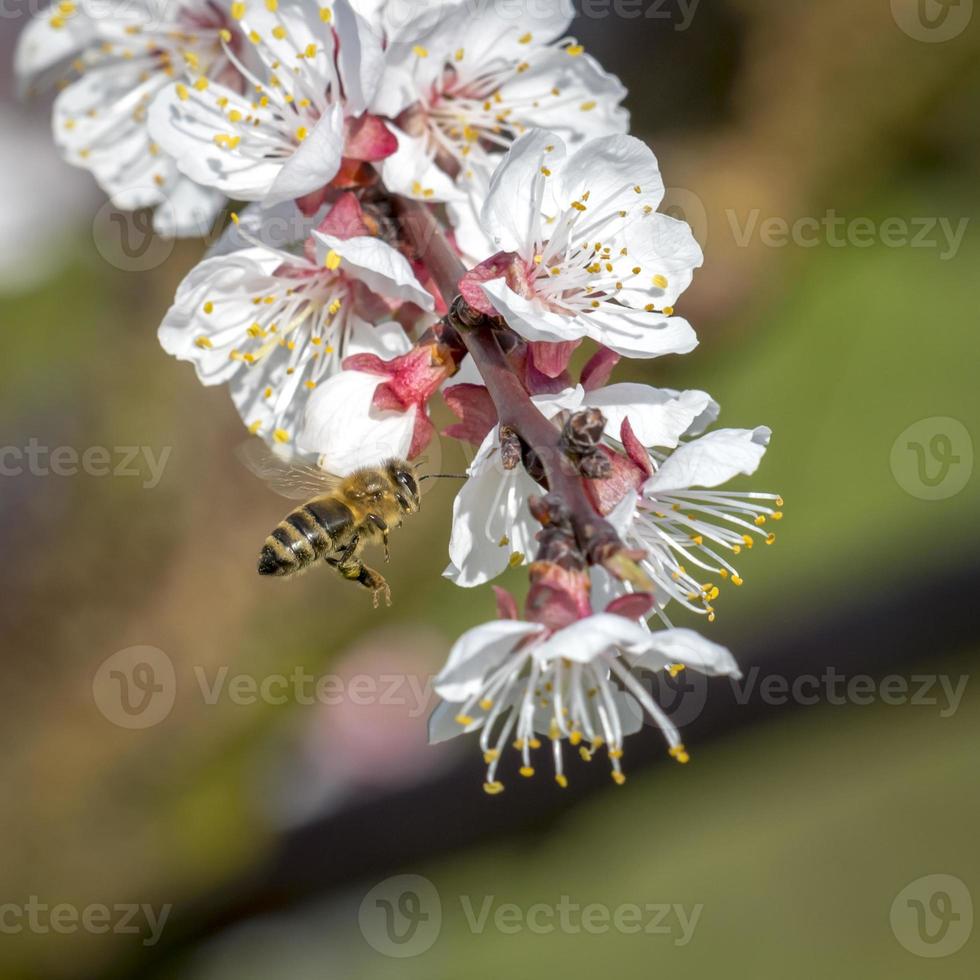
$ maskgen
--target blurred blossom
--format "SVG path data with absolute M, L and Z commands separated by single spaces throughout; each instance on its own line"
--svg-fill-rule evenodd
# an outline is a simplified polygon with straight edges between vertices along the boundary
M 302 685 L 292 687 L 304 701 L 296 709 L 303 713 L 298 744 L 274 755 L 273 791 L 263 795 L 263 804 L 273 822 L 288 826 L 304 823 L 342 806 L 356 792 L 377 789 L 387 792 L 429 780 L 443 771 L 456 752 L 452 747 L 428 745 L 427 721 L 435 702 L 432 683 L 446 645 L 445 638 L 432 631 L 407 626 L 397 630 L 379 630 L 367 635 L 340 659 L 320 669 L 307 671 Z
M 0 105 L 0 126 L 5 137 L 0 143 L 0 181 L 5 189 L 4 204 L 0 211 L 0 293 L 15 293 L 28 290 L 54 275 L 64 258 L 62 247 L 66 228 L 85 211 L 95 196 L 86 190 L 86 181 L 82 176 L 65 168 L 45 129 L 30 125 L 18 113 Z

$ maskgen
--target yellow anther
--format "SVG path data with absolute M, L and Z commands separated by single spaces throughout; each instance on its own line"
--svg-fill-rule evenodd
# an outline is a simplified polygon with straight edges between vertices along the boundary
M 455 53 L 454 58 L 456 62 L 461 62 L 465 57 L 465 49 L 460 47 Z
M 543 166 L 540 169 L 540 171 L 544 176 L 549 177 L 552 175 L 552 171 L 548 168 Z
M 619 748 L 610 748 L 608 754 L 610 759 L 615 759 L 617 760 L 623 758 L 623 750 Z
M 576 44 L 567 47 L 565 50 L 568 55 L 575 57 L 577 57 L 583 54 L 585 50 L 584 46 L 580 44 Z
M 743 585 L 745 581 L 741 577 L 737 575 L 733 575 L 731 579 L 733 586 L 739 587 Z
M 770 533 L 767 537 L 765 543 L 768 545 L 775 543 L 776 537 L 775 533 Z
M 567 777 L 563 774 L 560 773 L 555 775 L 555 780 L 558 785 L 563 789 L 568 787 L 568 781 Z
M 517 41 L 521 44 L 530 44 L 533 39 L 533 35 L 530 31 L 521 36 Z
M 496 749 L 492 749 L 485 752 L 483 757 L 484 761 L 487 765 L 491 764 L 498 759 L 499 753 Z
M 690 757 L 683 744 L 670 747 L 669 753 L 671 757 L 681 764 L 686 764 L 690 761 Z
M 504 791 L 504 785 L 498 781 L 484 783 L 483 790 L 489 795 L 497 795 Z
M 203 306 L 203 310 L 205 314 L 209 314 L 213 313 L 214 309 L 214 304 L 210 301 L 206 301 Z
M 246 10 L 246 6 L 244 2 L 233 2 L 230 8 L 231 17 L 236 20 L 240 20 L 245 16 Z
M 541 741 L 533 737 L 529 740 L 528 744 L 531 749 L 534 750 L 541 748 Z
M 482 710 L 487 711 L 491 710 L 493 708 L 494 704 L 493 700 L 489 698 L 483 698 L 479 703 Z
M 273 36 L 278 40 L 282 40 L 286 38 L 287 32 L 285 28 L 281 25 L 276 25 L 272 31 Z
M 285 444 L 290 441 L 290 437 L 289 433 L 282 429 L 275 429 L 273 436 L 275 441 L 280 444 Z
M 666 289 L 668 285 L 668 280 L 665 276 L 658 274 L 653 277 L 652 281 L 655 286 L 661 289 Z
M 265 4 L 266 8 L 269 12 L 276 12 L 278 9 L 278 0 L 265 0 Z
M 301 142 L 307 138 L 308 134 L 308 129 L 302 126 L 297 129 L 295 134 L 297 139 Z
M 625 774 L 618 770 L 614 770 L 611 774 L 612 778 L 616 784 L 621 786 L 626 783 L 626 778 Z
M 584 746 L 580 746 L 579 751 L 580 757 L 586 762 L 590 762 L 592 759 L 592 754 L 588 748 Z
M 581 742 L 583 737 L 581 732 L 574 730 L 569 734 L 569 741 L 572 746 L 578 746 Z
M 262 425 L 261 421 L 254 421 L 248 428 L 249 434 L 255 435 L 259 433 L 261 429 Z
M 182 83 L 178 83 L 176 86 L 176 90 L 178 97 L 181 101 L 187 101 L 189 98 L 189 91 L 186 86 Z
M 209 350 L 213 348 L 213 343 L 207 336 L 196 337 L 194 344 L 200 349 Z
M 332 248 L 327 254 L 324 261 L 324 265 L 328 270 L 333 271 L 337 270 L 340 266 L 342 261 L 341 255 L 334 250 Z
M 515 568 L 520 566 L 524 563 L 525 557 L 523 553 L 519 552 L 514 552 L 511 556 L 508 563 L 510 568 Z
M 754 522 L 756 526 L 760 527 L 766 524 L 767 520 L 766 516 L 761 514 L 756 517 Z
M 328 23 L 332 20 L 332 12 L 331 8 L 326 7 L 322 7 L 320 10 L 320 17 L 323 22 Z
M 525 766 L 520 768 L 519 772 L 522 777 L 526 778 L 530 778 L 535 775 L 535 771 L 533 767 Z
M 415 55 L 420 58 L 426 58 L 430 55 L 427 49 L 421 45 L 415 45 L 412 50 Z
M 597 105 L 597 101 L 588 101 L 580 105 L 580 110 L 584 112 L 588 112 L 594 110 Z
M 239 215 L 235 212 L 230 212 L 230 219 L 234 224 L 239 225 L 240 221 Z
M 668 666 L 667 670 L 671 678 L 675 678 L 687 668 L 682 664 L 673 664 Z
M 747 534 L 742 537 L 745 547 L 751 550 L 754 545 L 754 539 L 749 535 Z
M 468 715 L 462 714 L 458 714 L 455 718 L 456 723 L 463 727 L 468 727 L 474 723 L 474 719 Z
M 231 31 L 226 28 L 220 30 L 219 35 L 220 39 L 226 44 L 230 43 L 232 39 Z
M 674 308 L 670 306 L 665 306 L 662 312 L 667 316 L 673 316 L 674 312 Z
M 775 521 L 781 521 L 783 518 L 783 512 L 779 511 L 776 511 L 771 514 L 771 519 Z

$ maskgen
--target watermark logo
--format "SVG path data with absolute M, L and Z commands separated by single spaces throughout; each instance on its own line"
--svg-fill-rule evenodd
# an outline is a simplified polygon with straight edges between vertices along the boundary
M 950 956 L 962 949 L 969 939 L 973 929 L 973 906 L 971 893 L 963 881 L 951 875 L 933 874 L 917 879 L 906 886 L 896 897 L 891 907 L 890 920 L 893 933 L 900 944 L 914 955 L 925 958 L 941 958 Z
M 361 902 L 358 918 L 361 933 L 370 946 L 383 955 L 394 958 L 405 958 L 418 956 L 429 950 L 437 940 L 441 931 L 442 909 L 438 891 L 431 881 L 419 875 L 408 874 L 388 878 L 370 890 Z
M 93 238 L 97 251 L 108 264 L 124 272 L 145 272 L 155 269 L 164 264 L 174 251 L 175 239 L 157 236 L 154 226 L 154 214 L 149 208 L 127 213 L 120 210 L 108 201 L 97 211 L 93 224 Z
M 971 23 L 974 10 L 974 0 L 891 0 L 892 15 L 900 29 L 913 39 L 927 43 L 942 43 L 959 37 Z
M 93 697 L 101 713 L 112 723 L 125 729 L 147 729 L 166 720 L 172 710 L 176 699 L 176 675 L 173 663 L 165 653 L 157 648 L 148 646 L 134 646 L 115 653 L 102 663 L 93 680 Z
M 973 472 L 974 452 L 972 437 L 964 425 L 958 420 L 947 417 L 933 417 L 916 422 L 901 433 L 893 445 L 890 458 L 892 472 L 899 485 L 910 495 L 918 499 L 932 501 L 948 499 L 958 494 L 965 488 Z

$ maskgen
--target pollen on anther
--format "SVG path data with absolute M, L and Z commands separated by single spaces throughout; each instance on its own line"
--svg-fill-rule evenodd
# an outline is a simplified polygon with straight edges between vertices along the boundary
M 533 767 L 529 767 L 525 766 L 520 768 L 519 772 L 522 777 L 526 778 L 530 778 L 535 775 L 535 771 Z
M 484 791 L 489 795 L 497 795 L 503 791 L 504 787 L 502 783 L 498 781 L 493 782 L 488 782 L 484 784 Z

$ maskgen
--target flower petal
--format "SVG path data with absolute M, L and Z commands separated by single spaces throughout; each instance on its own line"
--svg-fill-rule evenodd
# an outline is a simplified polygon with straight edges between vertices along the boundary
M 655 631 L 647 634 L 647 649 L 638 655 L 630 657 L 633 666 L 653 670 L 662 670 L 669 666 L 680 664 L 710 676 L 728 675 L 737 678 L 742 675 L 729 649 L 706 639 L 693 630 L 678 628 Z
M 448 701 L 462 702 L 479 692 L 487 675 L 503 663 L 514 651 L 520 641 L 525 637 L 542 632 L 544 628 L 539 624 L 516 620 L 499 620 L 477 626 L 463 634 L 454 645 L 446 663 L 435 680 L 434 687 L 438 695 Z
M 772 431 L 764 426 L 753 430 L 730 429 L 714 431 L 680 447 L 666 460 L 658 472 L 646 485 L 645 492 L 653 494 L 696 487 L 711 488 L 716 487 L 739 475 L 751 475 L 755 473 L 767 449 Z

